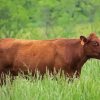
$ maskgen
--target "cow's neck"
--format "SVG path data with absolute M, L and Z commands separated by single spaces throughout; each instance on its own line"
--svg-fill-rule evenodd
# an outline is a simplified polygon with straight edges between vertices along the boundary
M 79 60 L 77 67 L 80 71 L 85 62 L 89 59 L 86 55 L 84 51 L 83 47 L 80 43 L 80 42 L 79 40 L 78 45 L 79 49 L 78 47 L 77 50 L 78 48 L 77 53 Z

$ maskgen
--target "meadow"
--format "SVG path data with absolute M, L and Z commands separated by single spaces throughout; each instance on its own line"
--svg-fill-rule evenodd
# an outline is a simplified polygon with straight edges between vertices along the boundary
M 81 34 L 82 35 L 87 36 L 92 32 L 96 32 L 99 37 L 100 35 L 100 0 L 0 0 L 0 38 L 8 38 L 29 39 L 43 39 L 68 38 L 74 38 L 72 37 L 79 38 Z M 93 60 L 90 60 L 83 66 L 80 78 L 79 79 L 75 78 L 73 82 L 68 82 L 68 78 L 65 78 L 64 74 L 60 77 L 59 73 L 55 76 L 49 76 L 47 72 L 42 80 L 40 77 L 41 77 L 37 72 L 37 77 L 35 77 L 31 76 L 31 72 L 29 75 L 27 80 L 24 76 L 20 74 L 16 77 L 12 84 L 10 81 L 10 77 L 8 75 L 6 78 L 6 85 L 0 86 L 0 100 L 100 100 L 100 61 L 92 59 Z
M 73 82 L 68 82 L 68 78 L 64 78 L 66 77 L 63 75 L 60 77 L 59 73 L 55 76 L 51 75 L 50 77 L 47 72 L 42 80 L 40 76 L 37 72 L 37 77 L 33 77 L 30 75 L 29 74 L 28 79 L 25 79 L 24 76 L 19 74 L 11 84 L 9 76 L 6 77 L 6 80 L 7 84 L 0 87 L 0 100 L 99 100 L 100 98 L 100 62 L 97 60 L 90 60 L 83 66 L 81 75 L 79 79 L 77 79 L 75 78 Z

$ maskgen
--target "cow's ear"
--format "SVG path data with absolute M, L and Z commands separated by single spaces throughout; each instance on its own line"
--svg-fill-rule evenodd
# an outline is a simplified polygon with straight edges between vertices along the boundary
M 90 39 L 97 38 L 98 38 L 96 35 L 96 33 L 91 33 L 88 38 Z
M 81 45 L 85 45 L 83 44 L 87 43 L 88 39 L 84 36 L 80 36 L 81 44 Z

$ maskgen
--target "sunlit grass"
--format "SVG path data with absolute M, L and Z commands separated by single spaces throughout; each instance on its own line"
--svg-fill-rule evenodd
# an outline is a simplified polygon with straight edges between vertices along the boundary
M 80 79 L 74 79 L 74 81 L 72 82 L 68 82 L 68 79 L 63 76 L 61 77 L 58 75 L 60 74 L 56 75 L 56 79 L 54 76 L 50 76 L 46 74 L 43 79 L 39 78 L 39 75 L 36 77 L 29 76 L 28 80 L 24 78 L 20 75 L 16 77 L 16 79 L 12 82 L 14 83 L 10 83 L 9 78 L 8 76 L 7 80 L 7 84 L 0 87 L 0 100 L 99 100 L 100 98 L 100 62 L 95 60 L 94 62 L 93 60 L 88 62 L 87 62 L 83 68 L 82 71 Z

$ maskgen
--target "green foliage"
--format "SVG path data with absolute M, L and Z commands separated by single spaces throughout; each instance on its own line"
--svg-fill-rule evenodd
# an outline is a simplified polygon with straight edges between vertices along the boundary
M 32 34 L 30 35 L 35 35 L 31 38 L 30 36 L 30 39 L 37 39 L 38 37 L 38 36 L 42 38 L 43 39 L 48 38 L 63 37 L 67 37 L 68 35 L 69 34 L 74 34 L 68 36 L 78 36 L 81 34 L 88 34 L 91 32 L 98 32 L 96 33 L 100 34 L 100 27 L 99 29 L 100 23 L 99 24 L 100 16 L 100 0 L 19 0 L 21 1 L 15 0 L 1 0 L 0 3 L 0 36 L 1 38 L 10 37 L 16 37 L 17 34 L 25 37 L 26 38 L 28 33 Z M 36 30 L 39 29 L 36 34 L 34 31 L 35 30 Z

